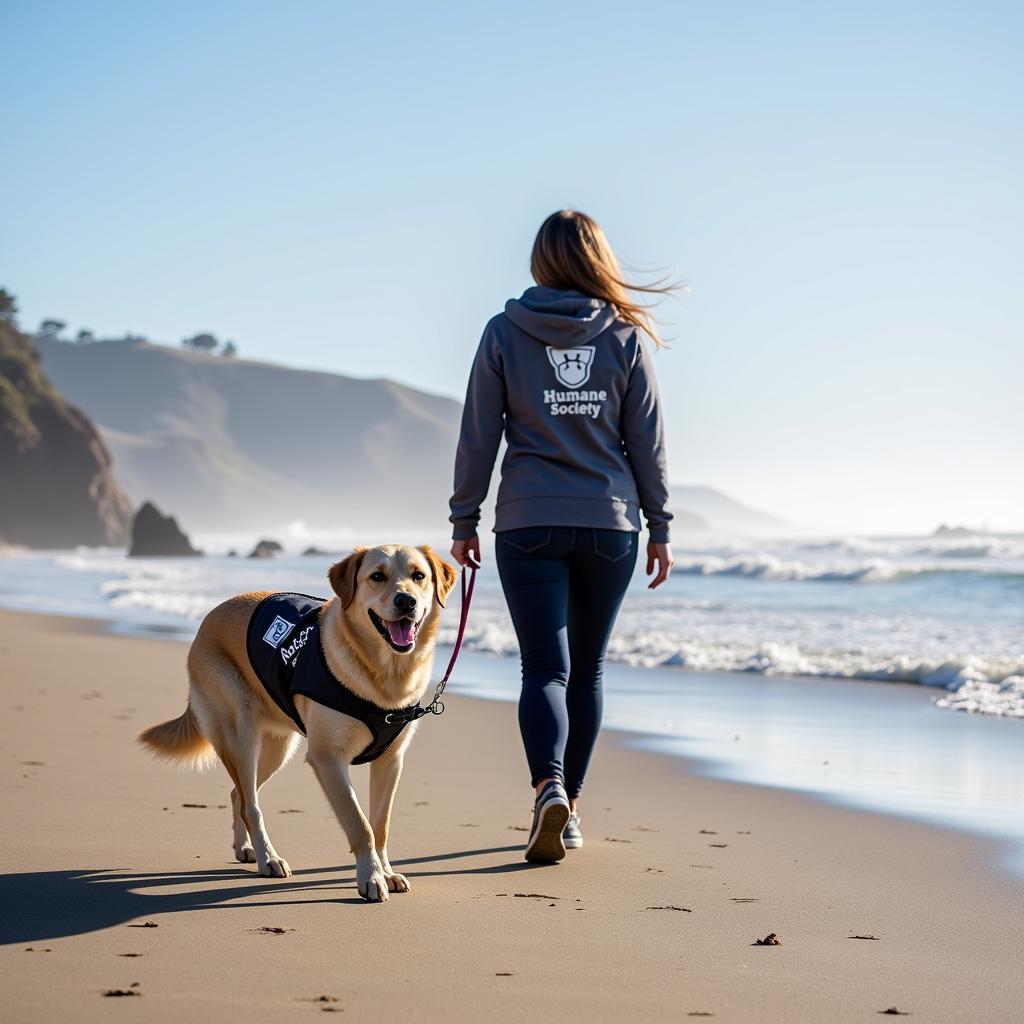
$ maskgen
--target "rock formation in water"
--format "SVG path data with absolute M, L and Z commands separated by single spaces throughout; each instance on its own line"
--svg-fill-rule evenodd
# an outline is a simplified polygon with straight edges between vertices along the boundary
M 165 516 L 150 502 L 146 502 L 140 508 L 133 521 L 129 557 L 160 556 L 200 556 L 202 552 L 194 548 L 186 534 L 181 530 L 175 518 L 170 515 Z

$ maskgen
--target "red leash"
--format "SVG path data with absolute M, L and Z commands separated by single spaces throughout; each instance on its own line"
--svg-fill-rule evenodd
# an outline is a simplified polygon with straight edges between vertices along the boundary
M 451 657 L 446 670 L 436 689 L 432 702 L 422 709 L 422 714 L 432 713 L 440 715 L 445 711 L 445 705 L 440 699 L 451 676 L 463 644 L 475 583 L 477 571 L 477 566 L 470 566 L 468 584 L 466 570 L 464 566 L 461 572 L 461 598 L 460 621 Z

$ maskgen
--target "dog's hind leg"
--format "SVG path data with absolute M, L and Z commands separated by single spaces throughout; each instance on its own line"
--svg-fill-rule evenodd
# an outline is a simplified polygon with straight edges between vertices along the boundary
M 230 736 L 221 737 L 214 741 L 220 756 L 235 785 L 232 804 L 238 808 L 238 814 L 249 836 L 259 873 L 271 877 L 288 877 L 291 873 L 288 863 L 277 854 L 269 837 L 258 801 L 258 772 L 263 736 L 248 722 L 243 720 Z M 279 752 L 273 771 L 283 763 L 284 756 Z
M 263 732 L 261 739 L 257 769 L 256 788 L 258 793 L 264 784 L 288 761 L 298 744 L 299 734 L 282 735 L 277 733 Z M 233 816 L 233 842 L 236 859 L 241 862 L 255 863 L 257 859 L 250 838 L 249 832 L 241 813 L 241 805 L 237 787 L 231 790 L 231 804 Z

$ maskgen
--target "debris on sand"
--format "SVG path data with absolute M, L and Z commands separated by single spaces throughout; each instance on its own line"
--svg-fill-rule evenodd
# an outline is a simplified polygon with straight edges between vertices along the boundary
M 522 893 L 518 892 L 513 894 L 514 898 L 545 899 L 543 900 L 556 900 L 561 899 L 561 897 L 537 893 Z
M 746 904 L 760 901 L 758 898 L 744 897 L 738 897 L 736 898 L 730 898 L 730 902 L 741 904 Z
M 859 934 L 853 934 L 848 937 L 852 939 L 864 940 L 879 941 L 879 937 L 874 935 L 867 934 L 863 935 Z
M 299 999 L 298 1001 L 302 1001 L 318 1003 L 338 1003 L 338 998 L 328 995 L 323 994 L 316 997 L 304 997 Z
M 716 835 L 719 833 L 715 830 L 701 829 L 698 834 L 709 835 Z
M 527 826 L 511 825 L 506 827 L 509 828 L 507 829 L 522 832 L 529 832 L 530 830 Z
M 514 976 L 513 972 L 496 972 L 495 975 L 497 977 L 510 977 Z
M 725 848 L 729 845 L 726 843 L 712 843 L 708 845 L 713 848 Z
M 289 808 L 285 809 L 279 810 L 278 814 L 300 814 L 305 812 L 301 809 Z
M 209 806 L 204 803 L 182 803 L 181 806 L 182 808 L 205 809 Z
M 894 1006 L 883 1010 L 877 1011 L 879 1014 L 886 1015 L 912 1015 L 909 1011 L 902 1011 Z
M 621 838 L 607 836 L 604 837 L 604 841 L 616 843 L 633 843 L 633 840 Z
M 143 954 L 135 952 L 126 952 L 117 954 L 119 957 L 126 958 L 137 958 L 142 956 Z
M 140 923 L 134 923 L 127 925 L 127 927 L 138 928 L 156 928 L 160 926 L 156 923 L 158 922 L 148 920 Z
M 141 997 L 143 994 L 140 988 L 140 982 L 133 982 L 129 988 L 125 989 L 114 988 L 106 990 L 102 993 L 104 997 Z
M 280 935 L 295 930 L 294 928 L 286 928 L 275 926 L 263 926 L 253 930 L 260 933 Z
M 771 932 L 763 939 L 759 939 L 755 941 L 754 945 L 769 946 L 780 946 L 783 944 L 775 932 Z
M 33 952 L 51 952 L 53 948 L 45 947 L 47 948 L 33 947 L 26 947 L 24 951 Z
M 674 905 L 653 905 L 645 907 L 645 910 L 652 911 L 671 911 L 692 913 L 692 909 Z

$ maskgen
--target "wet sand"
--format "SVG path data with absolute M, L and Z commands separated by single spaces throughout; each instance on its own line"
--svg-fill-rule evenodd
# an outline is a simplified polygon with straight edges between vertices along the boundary
M 184 648 L 180 642 L 108 636 L 96 623 L 0 612 L 4 771 L 0 965 L 5 1021 L 216 1020 L 276 1021 L 335 1011 L 355 1020 L 574 1020 L 869 1021 L 893 1007 L 920 1021 L 1019 1021 L 1024 998 L 1024 896 L 1019 881 L 998 871 L 996 846 L 986 839 L 827 804 L 793 792 L 696 777 L 685 760 L 626 750 L 624 736 L 604 735 L 581 807 L 586 844 L 557 866 L 530 868 L 520 857 L 531 806 L 512 705 L 453 696 L 443 718 L 426 721 L 409 754 L 393 823 L 392 860 L 413 882 L 413 891 L 376 906 L 358 899 L 347 845 L 309 769 L 298 759 L 267 784 L 261 799 L 274 843 L 296 871 L 289 880 L 262 879 L 232 857 L 227 775 L 220 767 L 202 776 L 155 763 L 133 741 L 141 727 L 180 713 L 185 699 Z M 774 932 L 782 944 L 756 945 Z

